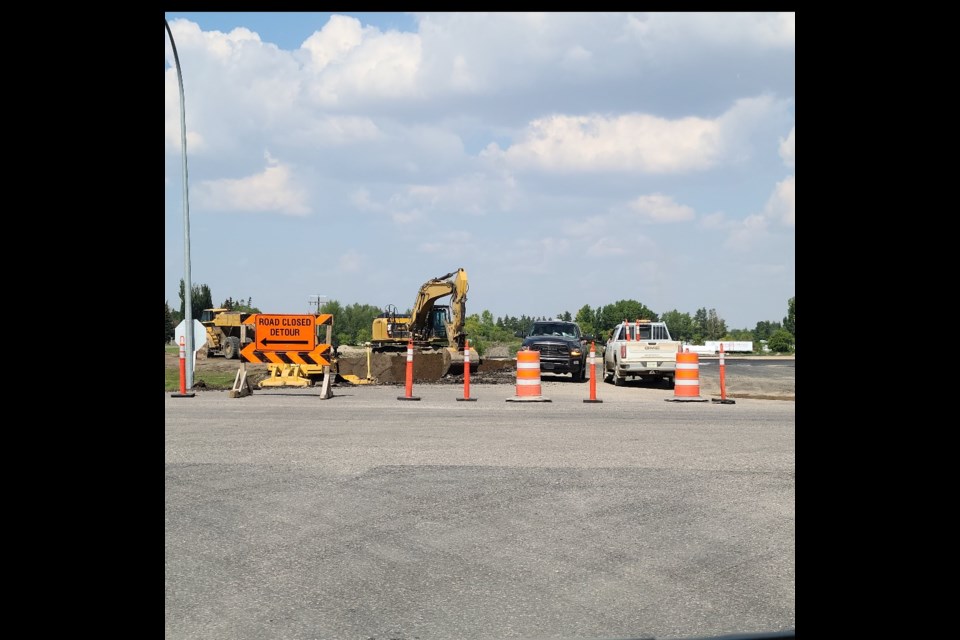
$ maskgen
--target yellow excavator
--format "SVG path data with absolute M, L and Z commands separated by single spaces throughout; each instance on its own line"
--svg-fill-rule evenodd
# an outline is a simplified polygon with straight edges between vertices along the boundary
M 399 314 L 391 304 L 373 322 L 371 336 L 371 346 L 374 352 L 400 351 L 405 350 L 411 338 L 416 349 L 423 352 L 447 350 L 453 363 L 463 363 L 466 337 L 464 330 L 468 284 L 467 273 L 462 267 L 455 271 L 429 280 L 420 287 L 410 314 Z M 451 295 L 450 305 L 437 305 L 436 301 Z

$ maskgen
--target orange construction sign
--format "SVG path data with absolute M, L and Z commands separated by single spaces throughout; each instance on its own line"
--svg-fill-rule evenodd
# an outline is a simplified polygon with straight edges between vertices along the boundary
M 309 351 L 292 350 L 284 351 L 265 351 L 257 349 L 256 344 L 251 342 L 246 345 L 240 352 L 240 358 L 242 362 L 266 364 L 292 364 L 329 366 L 330 362 L 324 356 L 330 349 L 330 344 L 321 344 Z
M 256 351 L 285 351 L 312 352 L 317 345 L 316 332 L 318 316 L 313 315 L 293 314 L 280 315 L 274 314 L 256 314 L 255 319 Z

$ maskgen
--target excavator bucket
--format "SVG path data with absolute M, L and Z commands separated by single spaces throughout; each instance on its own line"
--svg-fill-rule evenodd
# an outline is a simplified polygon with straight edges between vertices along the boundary
M 466 358 L 464 352 L 451 347 L 449 347 L 444 350 L 445 371 L 444 376 L 463 376 L 466 364 Z M 469 360 L 471 373 L 475 373 L 479 370 L 480 357 L 475 349 L 471 348 Z

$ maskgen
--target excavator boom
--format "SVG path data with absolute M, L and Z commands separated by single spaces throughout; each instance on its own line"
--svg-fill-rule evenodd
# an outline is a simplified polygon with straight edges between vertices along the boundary
M 447 296 L 451 296 L 450 307 L 452 319 L 444 321 L 447 341 L 450 348 L 462 352 L 465 342 L 464 324 L 465 320 L 468 285 L 467 274 L 463 268 L 430 280 L 421 286 L 414 304 L 410 325 L 410 329 L 415 341 L 424 341 L 431 338 L 435 325 L 431 317 L 436 301 Z

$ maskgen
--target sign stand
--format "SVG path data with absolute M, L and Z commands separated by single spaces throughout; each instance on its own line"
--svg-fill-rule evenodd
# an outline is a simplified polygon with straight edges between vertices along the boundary
M 244 362 L 243 364 L 242 362 L 235 378 L 234 384 L 229 394 L 229 398 L 237 398 L 252 395 L 252 389 L 247 378 L 247 373 Z

